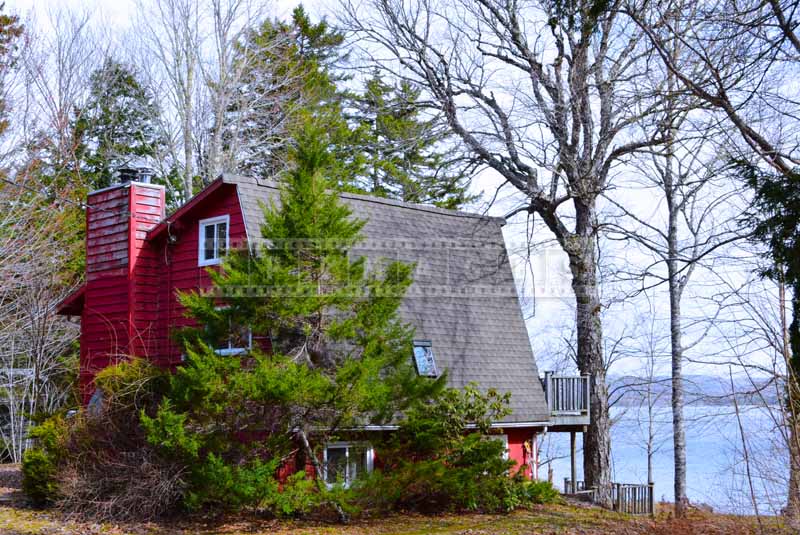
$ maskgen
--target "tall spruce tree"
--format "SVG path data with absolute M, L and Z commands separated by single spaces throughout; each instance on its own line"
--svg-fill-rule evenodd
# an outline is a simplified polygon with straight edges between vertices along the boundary
M 347 168 L 346 180 L 338 183 L 342 189 L 457 209 L 468 201 L 468 169 L 461 159 L 446 155 L 442 147 L 449 138 L 438 117 L 425 117 L 419 104 L 419 91 L 407 85 L 392 86 L 376 75 L 366 83 L 363 91 L 352 91 L 349 77 L 342 75 L 348 56 L 344 48 L 344 35 L 325 21 L 314 22 L 300 5 L 293 12 L 291 20 L 287 22 L 268 20 L 248 36 L 240 52 L 247 67 L 241 83 L 239 102 L 260 103 L 243 109 L 230 109 L 230 123 L 235 124 L 244 148 L 241 165 L 243 172 L 271 178 L 285 168 L 289 142 L 309 116 L 324 127 L 329 150 L 342 166 Z
M 363 94 L 353 99 L 356 109 L 355 118 L 362 128 L 365 145 L 365 188 L 373 194 L 394 198 L 409 202 L 434 204 L 446 208 L 457 208 L 470 200 L 468 169 L 464 161 L 451 151 L 448 155 L 441 146 L 450 136 L 440 118 L 435 116 L 425 117 L 419 101 L 420 91 L 407 83 L 392 85 L 385 82 L 376 72 L 373 77 L 366 82 Z
M 364 221 L 353 218 L 350 209 L 343 205 L 327 172 L 336 166 L 321 126 L 309 120 L 291 152 L 292 169 L 284 175 L 280 201 L 264 207 L 265 220 L 258 252 L 236 251 L 226 257 L 219 272 L 212 269 L 213 293 L 186 293 L 181 299 L 191 317 L 202 327 L 181 332 L 186 349 L 186 361 L 171 379 L 170 391 L 155 418 L 142 417 L 151 442 L 185 458 L 192 471 L 192 505 L 218 502 L 239 506 L 271 499 L 276 490 L 275 471 L 297 448 L 314 467 L 322 493 L 322 469 L 312 444 L 321 444 L 346 430 L 367 424 L 384 423 L 416 401 L 433 396 L 444 387 L 444 379 L 418 378 L 411 364 L 413 330 L 399 320 L 396 312 L 410 283 L 413 266 L 395 261 L 369 271 L 363 258 L 351 260 L 347 252 L 360 240 Z M 220 355 L 214 348 L 231 346 L 247 348 L 240 355 Z M 250 340 L 273 340 L 269 351 L 255 343 L 248 347 Z M 296 467 L 303 472 L 304 460 Z
M 136 72 L 130 67 L 111 58 L 107 58 L 102 66 L 91 75 L 89 98 L 81 109 L 76 110 L 73 125 L 73 136 L 77 145 L 76 153 L 84 183 L 91 189 L 106 187 L 114 182 L 116 170 L 121 167 L 139 164 L 155 157 L 166 144 L 157 127 L 158 109 L 153 99 L 136 77 Z

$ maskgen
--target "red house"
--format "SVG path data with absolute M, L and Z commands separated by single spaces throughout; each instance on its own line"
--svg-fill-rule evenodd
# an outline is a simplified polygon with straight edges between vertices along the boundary
M 451 386 L 462 387 L 470 382 L 511 394 L 512 415 L 494 424 L 508 444 L 508 455 L 520 465 L 526 465 L 528 477 L 537 477 L 537 435 L 550 431 L 581 432 L 589 422 L 587 377 L 557 377 L 548 373 L 540 380 L 520 306 L 502 234 L 503 219 L 355 194 L 342 194 L 341 199 L 352 209 L 354 216 L 368 221 L 363 230 L 366 240 L 351 254 L 369 259 L 390 258 L 417 263 L 413 284 L 401 307 L 401 317 L 417 329 L 413 359 L 420 373 L 434 375 L 447 370 Z M 253 247 L 259 239 L 263 213 L 260 205 L 279 195 L 275 182 L 224 174 L 168 217 L 165 212 L 165 188 L 142 182 L 126 182 L 88 194 L 85 284 L 60 304 L 59 313 L 81 317 L 80 358 L 80 383 L 86 403 L 93 394 L 92 380 L 98 371 L 126 355 L 146 357 L 160 366 L 180 366 L 181 353 L 168 334 L 187 323 L 175 293 L 209 286 L 208 268 L 218 263 L 227 250 L 236 247 Z M 337 442 L 323 450 L 326 462 L 358 455 L 362 469 L 371 469 L 373 455 L 370 449 Z M 226 347 L 219 350 L 233 355 L 244 348 Z

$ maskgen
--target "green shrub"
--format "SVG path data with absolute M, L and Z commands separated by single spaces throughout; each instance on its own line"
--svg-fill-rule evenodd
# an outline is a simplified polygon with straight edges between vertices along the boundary
M 22 486 L 23 490 L 32 503 L 37 506 L 43 506 L 52 503 L 58 496 L 58 486 L 56 481 L 57 465 L 52 455 L 40 448 L 30 448 L 23 453 L 22 464 L 22 471 L 23 475 Z
M 276 478 L 277 461 L 265 462 L 258 460 L 239 465 L 231 465 L 212 453 L 192 470 L 190 489 L 185 499 L 185 506 L 191 510 L 210 507 L 220 509 L 237 510 L 269 500 L 279 491 L 279 484 Z
M 501 420 L 508 412 L 508 396 L 491 391 L 482 393 L 472 384 L 461 390 L 449 389 L 432 403 L 420 404 L 409 410 L 398 431 L 386 446 L 385 458 L 395 460 L 354 485 L 355 501 L 363 508 L 382 511 L 404 509 L 426 512 L 457 511 L 503 512 L 553 499 L 548 489 L 557 495 L 549 484 L 532 483 L 519 474 L 513 477 L 508 476 L 514 470 L 514 462 L 504 458 L 504 443 L 492 436 L 491 422 Z M 475 432 L 464 432 L 474 426 Z
M 51 503 L 57 499 L 58 495 L 57 475 L 59 466 L 62 461 L 64 453 L 64 448 L 69 432 L 69 428 L 65 419 L 60 415 L 56 415 L 31 428 L 30 436 L 36 446 L 29 449 L 24 453 L 22 461 L 23 490 L 30 500 L 37 506 L 43 506 Z
M 523 497 L 525 501 L 531 504 L 545 504 L 558 503 L 560 500 L 560 493 L 550 482 L 544 481 L 527 481 L 522 484 L 522 489 L 524 493 Z
M 289 477 L 279 490 L 266 497 L 261 503 L 262 507 L 278 517 L 294 517 L 307 515 L 320 507 L 325 498 L 320 492 L 315 481 L 309 478 L 303 470 Z
M 123 410 L 136 409 L 141 409 L 158 400 L 168 385 L 169 374 L 145 359 L 136 357 L 124 360 L 103 369 L 95 376 L 94 383 L 96 387 L 102 391 L 104 403 Z

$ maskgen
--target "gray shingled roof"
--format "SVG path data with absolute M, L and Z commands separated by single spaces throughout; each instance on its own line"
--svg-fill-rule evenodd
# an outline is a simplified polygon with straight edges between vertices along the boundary
M 416 328 L 416 340 L 431 340 L 438 369 L 448 369 L 450 384 L 459 388 L 474 380 L 484 389 L 492 387 L 501 392 L 511 392 L 512 414 L 502 423 L 547 422 L 549 418 L 543 391 L 521 311 L 501 230 L 504 220 L 374 197 L 346 193 L 341 196 L 353 211 L 354 216 L 367 220 L 363 233 L 366 239 L 353 254 L 365 256 L 372 262 L 387 258 L 417 263 L 413 283 L 401 307 L 401 317 Z M 259 205 L 278 194 L 276 183 L 238 176 L 224 175 L 223 181 L 237 186 L 249 240 L 258 239 L 264 215 Z

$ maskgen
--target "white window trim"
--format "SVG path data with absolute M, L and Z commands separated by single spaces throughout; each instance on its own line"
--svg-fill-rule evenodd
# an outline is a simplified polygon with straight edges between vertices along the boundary
M 221 257 L 210 259 L 204 259 L 203 257 L 205 250 L 204 245 L 205 227 L 211 225 L 222 223 L 226 223 L 225 249 L 226 253 L 229 249 L 230 235 L 230 215 L 226 215 L 203 219 L 199 221 L 198 232 L 198 266 L 202 266 L 217 265 L 221 263 Z M 215 241 L 215 250 L 219 249 L 216 242 L 217 236 L 215 231 L 214 237 Z
M 224 356 L 235 355 L 242 354 L 252 349 L 252 330 L 248 329 L 248 343 L 247 347 L 243 348 L 234 348 L 232 347 L 215 349 L 215 353 Z M 230 346 L 230 340 L 229 343 Z
M 371 444 L 362 442 L 333 442 L 325 444 L 323 451 L 323 480 L 328 488 L 332 488 L 334 484 L 328 482 L 328 448 L 346 448 L 346 458 L 349 461 L 350 447 L 361 447 L 365 448 L 366 460 L 366 469 L 367 473 L 371 473 L 374 468 L 374 449 Z M 352 482 L 347 480 L 347 474 L 345 474 L 344 487 L 348 488 Z M 345 469 L 349 470 L 349 462 L 346 462 Z
M 247 329 L 248 341 L 247 347 L 242 348 L 242 347 L 237 348 L 231 347 L 230 337 L 228 343 L 229 347 L 225 348 L 217 348 L 214 350 L 216 354 L 223 356 L 237 355 L 245 353 L 253 348 L 253 344 L 252 343 L 253 339 L 252 328 L 248 327 Z M 214 308 L 217 310 L 222 310 L 228 308 L 227 306 L 218 306 Z
M 494 439 L 498 439 L 503 442 L 505 448 L 503 454 L 503 459 L 507 461 L 510 457 L 509 443 L 508 434 L 498 434 L 496 435 L 490 435 L 490 438 Z

